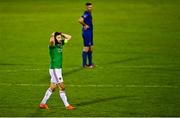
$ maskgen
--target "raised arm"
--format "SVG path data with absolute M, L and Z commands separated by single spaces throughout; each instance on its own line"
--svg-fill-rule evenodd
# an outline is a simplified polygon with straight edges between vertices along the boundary
M 51 35 L 49 43 L 49 46 L 53 47 L 55 44 L 54 33 L 54 31 Z
M 71 35 L 63 33 L 61 33 L 61 34 L 65 41 L 66 44 L 72 37 Z

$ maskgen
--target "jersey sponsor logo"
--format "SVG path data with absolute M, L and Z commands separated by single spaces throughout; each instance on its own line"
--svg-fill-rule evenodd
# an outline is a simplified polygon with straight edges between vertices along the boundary
M 89 15 L 85 14 L 83 16 L 84 18 L 88 18 L 86 17 Z
M 56 45 L 58 46 L 58 52 L 60 53 L 64 50 L 62 48 L 64 47 L 60 44 Z
M 62 49 L 59 48 L 58 51 L 60 54 L 62 51 Z

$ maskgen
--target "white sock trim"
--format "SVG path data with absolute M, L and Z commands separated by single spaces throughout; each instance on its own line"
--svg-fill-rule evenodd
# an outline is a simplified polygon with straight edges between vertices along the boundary
M 59 91 L 59 93 L 60 97 L 63 102 L 65 106 L 65 107 L 69 106 L 69 103 L 68 103 L 65 91 Z
M 46 103 L 50 97 L 52 93 L 52 90 L 49 88 L 48 88 L 44 96 L 44 97 L 41 102 L 42 104 L 46 104 Z

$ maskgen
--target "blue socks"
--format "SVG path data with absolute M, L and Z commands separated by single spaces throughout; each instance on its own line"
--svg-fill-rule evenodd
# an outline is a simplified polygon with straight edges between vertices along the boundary
M 83 51 L 82 54 L 83 64 L 82 62 L 83 66 L 83 67 L 87 65 L 87 56 L 89 61 L 89 65 L 90 65 L 94 64 L 92 62 L 92 51 L 88 51 L 88 52 Z
M 82 51 L 84 52 L 82 52 L 83 63 L 83 67 L 86 66 L 87 56 L 87 52 Z
M 88 51 L 88 55 L 89 65 L 92 65 L 92 51 Z

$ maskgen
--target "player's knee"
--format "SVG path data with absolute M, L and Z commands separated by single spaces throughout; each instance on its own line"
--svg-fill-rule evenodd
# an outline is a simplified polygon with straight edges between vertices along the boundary
M 82 50 L 85 52 L 88 52 L 87 48 L 86 50 Z
M 65 91 L 65 87 L 63 83 L 60 87 L 61 92 L 62 91 Z
M 56 89 L 57 88 L 51 88 L 51 89 L 53 93 Z
M 50 87 L 50 88 L 52 91 L 53 93 L 56 89 L 56 87 Z
M 55 85 L 51 85 L 50 88 L 52 91 L 53 93 L 55 91 L 57 86 Z
M 63 87 L 65 86 L 61 87 L 61 91 L 65 91 L 65 87 Z
M 89 51 L 89 47 L 84 47 L 83 50 L 84 52 L 88 52 Z
M 93 46 L 91 46 L 89 50 L 92 52 L 93 52 Z
M 65 87 L 63 82 L 58 85 L 60 90 L 63 91 L 65 91 Z

